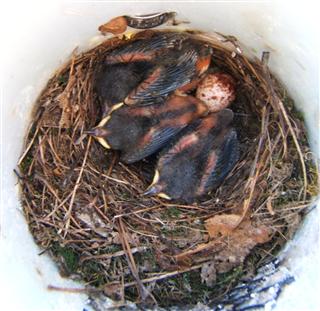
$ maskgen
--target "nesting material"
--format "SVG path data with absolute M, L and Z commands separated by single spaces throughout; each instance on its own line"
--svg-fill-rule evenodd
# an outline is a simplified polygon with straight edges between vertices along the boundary
M 200 201 L 191 205 L 140 196 L 152 180 L 156 160 L 152 158 L 128 165 L 120 162 L 118 152 L 104 149 L 98 142 L 84 134 L 85 130 L 92 128 L 101 120 L 101 111 L 98 99 L 94 94 L 93 77 L 96 67 L 114 47 L 128 42 L 124 39 L 112 38 L 89 51 L 73 55 L 70 61 L 56 72 L 38 98 L 32 123 L 27 137 L 25 150 L 18 164 L 23 208 L 31 232 L 37 244 L 56 261 L 63 275 L 85 281 L 82 291 L 95 295 L 106 295 L 118 301 L 117 306 L 125 305 L 127 300 L 147 304 L 172 305 L 216 302 L 239 280 L 251 274 L 263 263 L 271 259 L 295 231 L 317 190 L 317 177 L 310 153 L 303 123 L 286 92 L 270 73 L 266 64 L 257 59 L 249 59 L 244 56 L 235 37 L 213 36 L 190 31 L 191 36 L 210 44 L 214 51 L 210 71 L 230 74 L 236 82 L 236 99 L 230 108 L 235 112 L 234 124 L 240 141 L 240 160 L 221 186 Z M 147 31 L 137 34 L 141 37 L 149 35 Z M 50 284 L 50 289 L 57 289 L 54 284 Z

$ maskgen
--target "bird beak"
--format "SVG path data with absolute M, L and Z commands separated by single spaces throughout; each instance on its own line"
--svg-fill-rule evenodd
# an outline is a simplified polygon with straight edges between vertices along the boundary
M 158 187 L 154 186 L 150 187 L 148 187 L 148 189 L 141 195 L 146 196 L 150 196 L 155 195 L 159 193 L 159 191 Z
M 110 133 L 109 132 L 109 131 L 104 128 L 107 123 L 110 119 L 111 118 L 110 114 L 117 109 L 118 109 L 125 104 L 121 102 L 113 106 L 109 112 L 108 111 L 108 115 L 103 118 L 97 126 L 90 130 L 84 131 L 84 134 L 90 135 L 96 138 L 99 143 L 107 149 L 111 149 L 111 148 L 106 139 Z
M 150 187 L 143 193 L 143 196 L 148 196 L 157 195 L 159 197 L 169 200 L 171 200 L 171 197 L 170 197 L 164 193 L 162 192 L 160 192 L 160 187 L 154 186 Z
M 107 149 L 112 149 L 105 138 L 109 133 L 106 129 L 100 127 L 96 127 L 90 130 L 84 131 L 84 134 L 90 135 L 94 137 L 101 145 Z
M 158 170 L 156 170 L 155 173 L 153 180 L 149 187 L 147 189 L 142 195 L 145 196 L 149 196 L 156 195 L 159 197 L 169 200 L 171 200 L 171 198 L 167 195 L 165 193 L 161 192 L 162 188 L 159 184 L 157 184 L 160 178 L 160 175 Z
M 124 102 L 120 102 L 120 103 L 113 105 L 110 110 L 108 114 L 109 114 L 109 118 L 110 118 L 110 114 L 116 110 L 120 108 L 124 105 Z M 109 120 L 108 118 L 106 122 L 105 120 L 105 123 Z
M 157 185 L 156 185 L 159 180 L 159 171 L 157 170 L 155 170 L 155 173 L 152 182 L 148 187 L 147 189 L 143 194 L 144 196 L 153 195 L 154 195 L 160 192 L 159 186 Z
M 93 129 L 85 131 L 83 131 L 83 134 L 94 136 L 96 136 L 96 130 L 94 127 Z
M 97 138 L 100 137 L 105 137 L 110 133 L 105 129 L 103 128 L 110 119 L 110 118 L 109 114 L 108 116 L 104 117 L 97 126 L 89 130 L 82 132 L 85 134 L 93 136 Z
M 155 172 L 152 182 L 148 188 L 149 188 L 155 185 L 159 180 L 160 174 L 159 176 L 159 171 L 157 170 L 155 170 Z
M 167 200 L 171 200 L 171 197 L 170 197 L 166 194 L 162 192 L 161 192 L 157 194 L 157 196 L 163 198 Z
M 109 133 L 108 131 L 103 128 L 99 127 L 94 127 L 96 128 L 93 128 L 89 130 L 82 132 L 85 134 L 93 136 L 97 138 L 102 138 L 108 135 Z

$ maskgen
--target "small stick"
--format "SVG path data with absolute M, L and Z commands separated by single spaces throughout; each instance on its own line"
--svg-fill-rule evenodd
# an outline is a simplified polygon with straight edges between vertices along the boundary
M 207 249 L 210 248 L 217 246 L 223 246 L 223 243 L 220 241 L 214 240 L 207 243 L 203 243 L 198 245 L 195 249 L 188 250 L 179 254 L 174 256 L 175 259 L 178 260 L 186 256 L 192 255 Z
M 164 203 L 161 204 L 167 207 L 176 207 L 188 209 L 193 209 L 198 210 L 205 211 L 208 209 L 204 208 L 198 206 L 188 205 L 175 204 L 162 202 Z
M 32 146 L 35 140 L 35 139 L 37 136 L 39 129 L 39 127 L 37 127 L 35 132 L 27 147 L 20 158 L 17 165 L 19 166 L 20 165 Z
M 116 219 L 120 217 L 129 216 L 135 214 L 146 212 L 152 210 L 160 208 L 163 205 L 157 205 L 152 207 L 139 210 L 127 213 L 125 213 L 117 215 L 114 216 L 113 219 Z
M 288 126 L 299 156 L 303 174 L 304 187 L 303 192 L 303 200 L 306 200 L 307 187 L 308 185 L 307 179 L 307 175 L 306 168 L 302 152 L 298 141 L 295 133 L 293 129 L 290 121 L 287 114 L 282 101 L 278 98 L 278 104 L 286 122 Z
M 111 223 L 111 221 L 100 209 L 100 207 L 104 207 L 105 206 L 104 204 L 100 206 L 99 207 L 94 204 L 93 206 L 94 208 L 100 216 L 102 218 L 107 222 L 105 223 Z
M 86 162 L 88 156 L 89 150 L 91 143 L 92 140 L 90 136 L 89 138 L 86 151 L 84 157 L 80 172 L 77 179 L 76 183 L 74 187 L 70 201 L 69 208 L 67 212 L 66 211 L 65 220 L 66 218 L 65 231 L 64 236 L 66 236 L 70 223 L 70 219 L 73 203 L 75 198 L 76 192 L 80 184 L 80 182 L 83 172 Z
M 56 197 L 57 201 L 58 199 L 59 205 L 55 206 L 53 210 L 46 216 L 45 217 L 44 219 L 50 218 L 61 206 L 63 206 L 72 195 L 72 193 L 69 193 L 67 197 L 62 201 L 60 200 L 61 199 Z
M 82 263 L 85 261 L 92 259 L 107 259 L 111 258 L 118 257 L 125 255 L 127 253 L 123 250 L 113 253 L 109 254 L 95 255 L 85 257 L 81 259 L 80 258 L 80 263 Z M 136 247 L 131 249 L 132 254 L 133 253 L 142 252 L 148 249 L 148 247 L 144 246 L 140 246 L 142 247 Z
M 271 78 L 270 73 L 267 67 L 268 66 L 263 66 L 263 71 L 265 75 L 266 80 L 274 98 L 271 102 L 278 105 L 288 127 L 292 137 L 297 150 L 299 156 L 303 174 L 304 185 L 303 194 L 303 198 L 305 201 L 306 197 L 308 183 L 307 178 L 306 168 L 304 160 L 302 151 L 296 135 L 293 128 L 287 113 L 284 107 L 283 103 L 280 99 L 276 94 L 274 88 Z M 245 62 L 249 63 L 247 60 Z
M 130 185 L 131 187 L 131 184 L 129 182 L 117 179 L 104 174 L 98 171 L 93 167 L 89 164 L 88 167 L 94 172 L 103 177 L 112 181 L 114 181 L 121 184 Z M 92 172 L 85 170 L 89 173 L 93 175 L 95 175 Z
M 83 293 L 96 292 L 100 292 L 100 290 L 94 289 L 90 289 L 83 287 L 85 288 L 72 288 L 60 287 L 52 285 L 48 285 L 47 288 L 48 290 L 53 291 L 65 292 L 72 293 Z
M 244 200 L 244 203 L 242 215 L 238 222 L 237 226 L 242 222 L 246 215 L 248 210 L 249 210 L 250 205 L 253 195 L 256 183 L 259 175 L 260 169 L 260 164 L 258 164 L 258 160 L 265 134 L 266 124 L 267 120 L 266 122 L 267 115 L 265 106 L 264 108 L 263 106 L 262 115 L 261 134 L 256 154 L 247 183 L 244 188 L 249 188 L 250 186 L 250 191 L 249 196 L 248 198 Z
M 111 173 L 115 164 L 117 157 L 117 156 L 114 152 L 112 159 L 112 161 L 109 167 L 107 172 L 107 176 L 109 176 Z
M 205 263 L 202 263 L 189 268 L 188 268 L 165 273 L 160 275 L 145 279 L 142 279 L 141 282 L 144 283 L 149 283 L 154 282 L 165 279 L 171 277 L 187 272 L 191 271 L 196 270 L 202 267 Z M 129 282 L 124 284 L 124 287 L 130 287 L 136 285 L 136 283 L 134 280 L 133 282 Z
M 138 270 L 134 260 L 130 246 L 126 237 L 126 232 L 125 234 L 123 223 L 121 218 L 120 217 L 118 221 L 119 225 L 119 234 L 122 245 L 125 252 L 126 258 L 132 274 L 136 281 L 137 287 L 140 295 L 143 301 L 149 296 L 153 299 L 156 304 L 156 301 L 154 297 L 144 286 L 140 279 L 138 274 Z

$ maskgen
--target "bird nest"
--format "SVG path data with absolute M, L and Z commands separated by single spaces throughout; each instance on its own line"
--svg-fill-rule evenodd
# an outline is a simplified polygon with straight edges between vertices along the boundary
M 259 266 L 274 257 L 288 239 L 292 237 L 317 190 L 317 178 L 307 140 L 303 121 L 285 90 L 269 71 L 267 65 L 268 53 L 264 53 L 262 60 L 246 58 L 236 38 L 190 31 L 190 35 L 211 45 L 214 51 L 212 63 L 213 69 L 229 73 L 237 82 L 237 96 L 230 108 L 235 112 L 234 125 L 240 141 L 240 160 L 221 186 L 200 201 L 190 205 L 154 197 L 140 196 L 150 183 L 154 174 L 155 162 L 153 158 L 128 165 L 120 162 L 118 152 L 105 149 L 84 131 L 96 125 L 101 120 L 101 107 L 94 90 L 93 77 L 96 66 L 110 50 L 134 38 L 110 38 L 89 51 L 73 54 L 71 58 L 48 82 L 37 101 L 24 152 L 20 158 L 18 174 L 22 191 L 22 205 L 31 232 L 37 244 L 56 261 L 62 275 L 83 281 L 82 287 L 75 289 L 60 289 L 49 283 L 49 289 L 84 292 L 97 296 L 105 295 L 112 298 L 118 307 L 129 301 L 166 307 L 172 305 L 217 302 L 238 280 L 252 275 Z M 140 32 L 139 37 L 149 32 Z

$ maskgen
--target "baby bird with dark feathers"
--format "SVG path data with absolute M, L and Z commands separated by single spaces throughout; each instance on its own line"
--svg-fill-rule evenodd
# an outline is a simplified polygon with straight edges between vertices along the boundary
M 175 91 L 185 87 L 189 84 L 198 79 L 209 67 L 211 60 L 212 49 L 203 43 L 190 38 L 189 36 L 178 33 L 162 32 L 155 32 L 154 36 L 148 39 L 134 41 L 113 50 L 105 57 L 105 65 L 126 64 L 130 64 L 138 62 L 142 62 L 152 67 L 147 73 L 144 79 L 127 94 L 123 101 L 127 105 L 149 105 L 163 102 L 171 94 Z M 113 84 L 108 85 L 111 87 L 118 83 L 117 76 L 114 76 Z M 128 70 L 128 76 L 132 73 Z
M 201 101 L 191 96 L 181 96 L 173 95 L 161 105 L 137 106 L 129 106 L 122 104 L 116 105 L 105 118 L 104 117 L 98 126 L 87 132 L 92 135 L 105 147 L 121 151 L 121 160 L 127 163 L 132 163 L 140 160 L 152 154 L 164 146 L 169 140 L 180 132 L 183 128 L 208 112 L 207 106 Z
M 187 202 L 192 202 L 195 198 L 200 197 L 212 190 L 218 187 L 234 166 L 238 160 L 239 154 L 237 135 L 230 125 L 233 118 L 233 111 L 226 109 L 216 113 L 211 113 L 207 117 L 197 120 L 178 134 L 173 140 L 169 147 L 165 148 L 160 154 L 153 182 L 145 193 L 145 195 L 156 195 L 168 199 L 178 199 Z
M 151 62 L 139 61 L 141 62 L 122 63 L 118 63 L 110 65 L 104 63 L 99 66 L 95 73 L 94 80 L 94 90 L 98 95 L 102 108 L 102 114 L 106 115 L 111 108 L 113 106 L 124 100 L 130 92 L 135 88 L 144 80 L 145 80 L 153 66 Z

